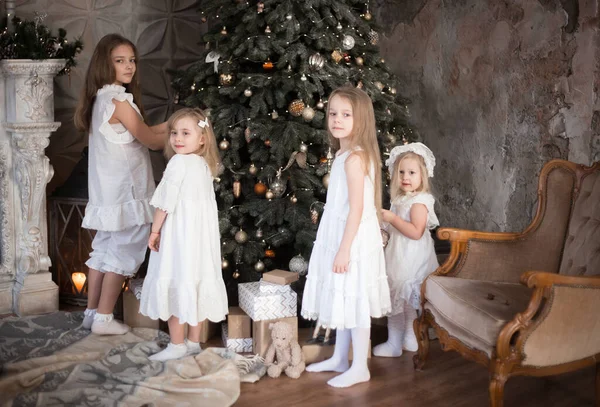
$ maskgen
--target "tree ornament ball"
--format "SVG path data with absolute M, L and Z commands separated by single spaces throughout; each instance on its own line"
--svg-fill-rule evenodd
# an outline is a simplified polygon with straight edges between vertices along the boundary
M 227 30 L 225 26 L 224 25 L 220 33 L 223 35 L 227 35 L 228 34 Z
M 222 269 L 226 269 L 229 265 L 229 263 L 227 259 L 222 259 L 222 265 L 221 263 Z
M 274 258 L 276 255 L 274 250 L 272 249 L 269 249 L 265 250 L 265 257 L 270 258 Z
M 367 21 L 373 20 L 372 19 L 372 14 L 370 12 L 366 12 L 364 15 L 364 19 Z
M 378 81 L 374 82 L 375 87 L 376 87 L 381 91 L 382 91 L 384 87 L 383 83 L 379 82 L 381 81 Z
M 342 47 L 344 50 L 348 50 L 352 49 L 355 45 L 355 39 L 351 35 L 345 34 L 342 40 Z
M 257 5 L 257 11 L 258 13 L 262 13 L 264 10 L 264 3 L 262 2 L 258 2 Z
M 252 90 L 248 88 L 244 90 L 244 96 L 249 97 L 251 97 L 253 93 L 252 94 Z
M 361 57 L 356 57 L 355 60 L 356 64 L 360 66 L 363 66 L 364 64 L 364 59 Z
M 265 146 L 270 147 L 271 143 L 272 142 L 268 139 L 267 138 L 264 142 Z
M 339 63 L 343 58 L 343 57 L 342 53 L 338 50 L 334 50 L 331 55 L 332 60 L 336 63 Z
M 201 16 L 201 20 L 204 24 L 207 20 L 207 19 L 204 15 L 202 18 Z
M 275 120 L 279 117 L 278 112 L 275 110 L 273 110 L 271 114 L 272 119 Z
M 300 152 L 306 153 L 308 150 L 308 146 L 306 144 L 302 143 L 301 144 L 299 148 Z
M 224 151 L 229 149 L 230 145 L 229 141 L 225 139 L 223 139 L 219 144 L 219 148 Z
M 307 272 L 308 268 L 308 264 L 302 255 L 297 255 L 292 258 L 289 263 L 289 269 L 291 272 L 295 272 L 301 274 L 299 275 L 304 276 Z
M 261 272 L 265 270 L 265 264 L 260 260 L 255 263 L 254 268 L 257 272 Z
M 341 31 L 343 28 L 341 24 L 341 22 L 338 22 L 337 26 L 336 24 L 336 29 L 339 31 Z
M 395 87 L 391 87 L 389 90 L 390 93 L 394 95 L 397 94 L 397 89 Z
M 325 188 L 328 188 L 330 178 L 330 174 L 328 173 L 324 175 L 322 179 L 322 182 Z
M 235 180 L 233 183 L 232 190 L 233 188 L 233 194 L 235 198 L 239 198 L 241 194 L 241 183 L 239 180 Z
M 292 195 L 290 198 L 290 202 L 294 204 L 297 203 L 298 199 L 295 195 Z
M 324 102 L 321 100 L 318 101 L 316 105 L 317 109 L 322 110 L 323 110 L 325 106 L 324 107 Z
M 291 14 L 287 14 L 285 17 L 288 21 L 292 19 L 292 15 Z
M 263 232 L 261 228 L 260 228 L 256 230 L 255 234 L 256 238 L 261 239 L 263 236 Z
M 279 177 L 278 177 L 273 181 L 272 181 L 269 187 L 269 189 L 273 194 L 276 198 L 280 198 L 285 192 L 286 188 L 286 181 Z
M 240 273 L 236 270 L 233 274 L 232 276 L 234 279 L 238 279 L 240 277 Z
M 379 41 L 379 35 L 376 31 L 372 30 L 367 34 L 367 37 L 369 41 L 372 45 L 377 45 Z M 383 61 L 382 62 L 383 64 Z
M 265 198 L 269 200 L 273 199 L 275 195 L 274 194 L 271 190 L 267 190 L 265 194 Z
M 303 119 L 307 121 L 312 121 L 315 115 L 315 113 L 314 109 L 309 106 L 308 106 L 304 108 L 302 114 Z
M 263 63 L 263 68 L 265 71 L 269 71 L 273 69 L 274 65 L 273 64 L 270 60 L 268 60 Z
M 302 113 L 305 107 L 305 103 L 301 100 L 299 99 L 295 99 L 289 104 L 288 109 L 288 110 L 292 115 L 297 117 L 302 115 Z
M 315 53 L 309 57 L 309 67 L 314 70 L 319 70 L 324 67 L 325 62 L 325 58 L 319 53 Z
M 254 190 L 255 194 L 260 196 L 265 194 L 267 191 L 267 186 L 264 184 L 260 182 L 259 182 L 255 184 Z
M 252 163 L 249 168 L 249 173 L 252 175 L 256 175 L 258 171 L 258 169 L 255 165 L 255 164 Z
M 231 73 L 221 73 L 219 76 L 219 80 L 220 84 L 224 86 L 228 86 L 233 84 L 235 80 L 235 75 Z
M 248 239 L 248 236 L 246 232 L 242 230 L 238 230 L 240 231 L 236 232 L 235 237 L 236 242 L 237 242 L 241 244 L 246 243 Z
M 271 27 L 267 25 L 264 31 L 266 34 L 270 34 L 272 32 L 270 28 Z

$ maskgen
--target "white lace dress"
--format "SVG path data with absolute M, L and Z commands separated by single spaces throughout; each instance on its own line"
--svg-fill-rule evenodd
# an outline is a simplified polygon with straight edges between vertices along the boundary
M 426 230 L 420 240 L 414 240 L 405 236 L 391 225 L 387 225 L 386 229 L 390 235 L 389 241 L 385 251 L 386 265 L 391 297 L 392 309 L 392 316 L 403 312 L 404 303 L 408 303 L 417 310 L 420 306 L 420 291 L 423 280 L 439 266 L 434 248 L 434 242 L 429 231 L 440 224 L 434 210 L 434 197 L 428 193 L 418 193 L 399 197 L 395 199 L 391 206 L 390 210 L 405 221 L 410 221 L 410 211 L 413 204 L 418 203 L 425 205 L 428 211 Z
M 311 255 L 302 304 L 302 316 L 307 319 L 317 319 L 321 326 L 339 329 L 369 328 L 371 317 L 381 317 L 389 313 L 391 309 L 388 283 L 385 271 L 385 261 L 379 224 L 376 211 L 372 178 L 365 175 L 364 194 L 364 207 L 360 226 L 352 244 L 349 269 L 346 273 L 340 274 L 333 273 L 333 263 L 342 239 L 349 211 L 348 188 L 344 164 L 350 152 L 349 151 L 337 156 L 332 165 L 325 207 Z
M 217 208 L 213 185 L 213 179 L 206 161 L 196 154 L 182 155 L 177 154 L 169 162 L 162 179 L 150 203 L 154 207 L 165 210 L 168 214 L 162 227 L 159 251 L 151 253 L 147 275 L 143 285 L 139 312 L 154 319 L 168 320 L 170 316 L 177 316 L 181 323 L 187 323 L 194 326 L 206 319 L 215 322 L 222 321 L 228 312 L 227 295 L 221 269 L 221 258 Z

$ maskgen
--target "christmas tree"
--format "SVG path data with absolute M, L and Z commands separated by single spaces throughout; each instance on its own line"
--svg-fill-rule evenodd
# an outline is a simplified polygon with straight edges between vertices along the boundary
M 281 267 L 305 275 L 327 191 L 328 175 L 335 152 L 328 148 L 325 126 L 326 101 L 332 90 L 349 83 L 366 91 L 373 99 L 382 156 L 399 141 L 410 139 L 412 134 L 406 120 L 407 102 L 396 91 L 396 81 L 377 50 L 379 35 L 367 2 L 351 0 L 207 0 L 201 2 L 203 19 L 213 27 L 203 38 L 206 48 L 201 60 L 182 71 L 173 73 L 173 84 L 181 104 L 210 110 L 210 115 L 222 154 L 223 172 L 214 184 L 219 204 L 224 276 L 231 299 L 237 296 L 237 282 L 257 281 L 263 271 Z

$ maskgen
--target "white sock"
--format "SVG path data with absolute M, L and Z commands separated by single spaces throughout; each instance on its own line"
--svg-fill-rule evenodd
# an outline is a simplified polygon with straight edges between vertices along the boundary
M 97 309 L 91 309 L 87 308 L 84 312 L 84 318 L 82 324 L 83 328 L 86 329 L 90 330 L 93 322 L 94 321 L 94 317 L 96 313 Z
M 91 329 L 94 334 L 103 335 L 121 335 L 130 331 L 130 327 L 118 321 L 114 320 L 113 314 L 104 314 L 96 313 L 92 324 Z
M 380 357 L 398 357 L 402 355 L 403 342 L 405 318 L 404 314 L 399 314 L 388 316 L 388 340 L 382 344 L 378 345 L 373 348 L 373 355 Z
M 370 334 L 370 328 L 353 328 L 351 331 L 353 351 L 353 358 L 351 367 L 345 372 L 327 382 L 329 386 L 341 388 L 349 387 L 355 384 L 365 382 L 370 380 L 370 373 L 367 364 Z
M 416 335 L 414 331 L 414 321 L 417 317 L 417 313 L 415 309 L 409 304 L 405 304 L 404 309 L 405 327 L 403 339 L 403 348 L 408 351 L 415 352 L 418 350 L 418 341 Z
M 186 338 L 185 342 L 187 349 L 186 356 L 198 354 L 202 352 L 199 342 L 194 342 L 187 339 Z
M 325 372 L 327 371 L 344 372 L 348 370 L 349 364 L 348 357 L 350 342 L 350 338 L 351 334 L 350 330 L 346 329 L 344 330 L 337 330 L 336 335 L 336 341 L 333 356 L 330 358 L 318 363 L 314 363 L 306 367 L 306 371 L 311 372 Z
M 164 361 L 178 359 L 186 356 L 187 349 L 188 349 L 185 343 L 178 344 L 174 344 L 170 342 L 165 349 L 149 357 L 150 360 L 155 361 Z

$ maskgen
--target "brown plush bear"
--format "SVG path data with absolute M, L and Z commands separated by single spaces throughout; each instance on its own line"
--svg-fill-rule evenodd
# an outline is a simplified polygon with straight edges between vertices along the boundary
M 302 350 L 296 339 L 293 338 L 293 330 L 292 326 L 284 322 L 276 322 L 269 325 L 271 332 L 271 343 L 266 353 L 265 360 L 265 364 L 268 368 L 267 372 L 270 377 L 275 378 L 279 377 L 283 371 L 288 376 L 295 379 L 300 377 L 301 373 L 305 370 L 305 364 Z

